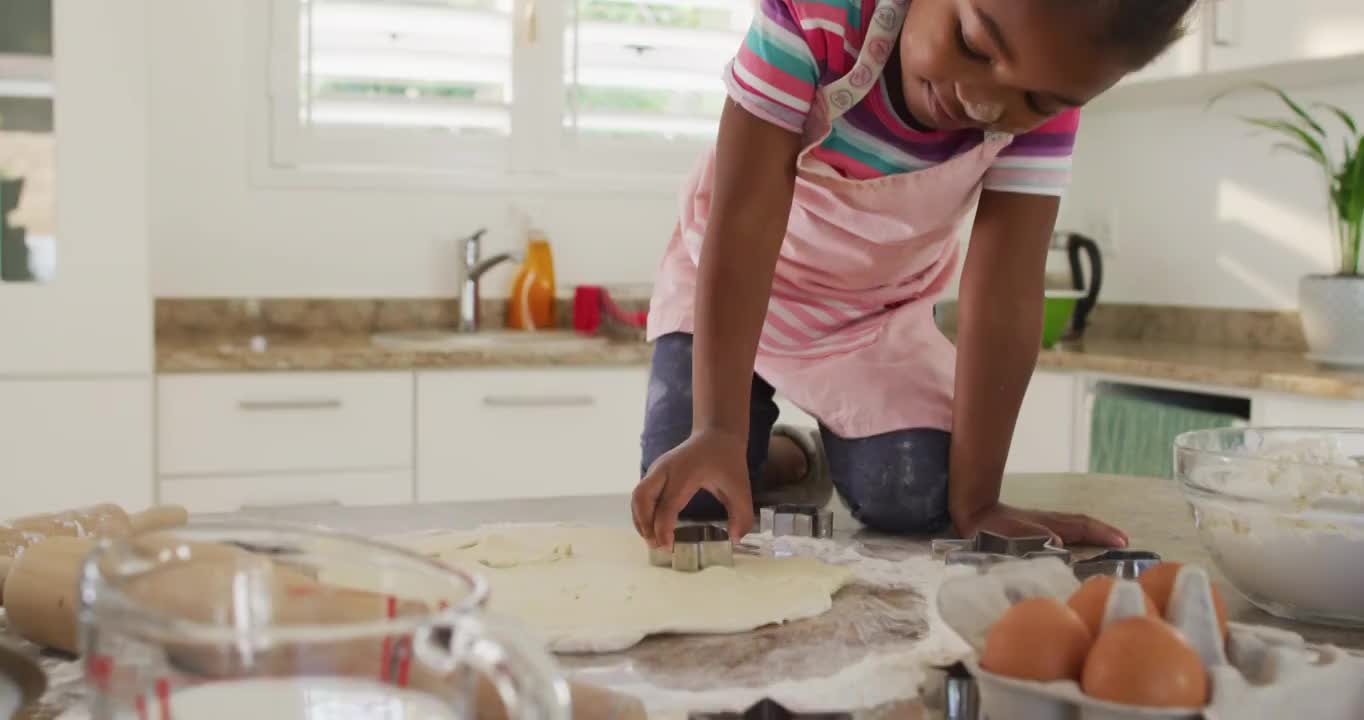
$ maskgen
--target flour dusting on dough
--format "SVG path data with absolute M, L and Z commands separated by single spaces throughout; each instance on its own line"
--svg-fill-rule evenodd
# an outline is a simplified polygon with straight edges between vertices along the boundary
M 462 543 L 453 550 L 462 555 L 471 557 L 479 564 L 487 568 L 506 569 L 532 565 L 553 563 L 573 556 L 573 549 L 570 543 L 555 544 L 547 547 L 524 542 L 504 534 L 496 533 L 483 536 L 469 543 Z M 439 551 L 433 554 L 438 558 L 445 559 Z

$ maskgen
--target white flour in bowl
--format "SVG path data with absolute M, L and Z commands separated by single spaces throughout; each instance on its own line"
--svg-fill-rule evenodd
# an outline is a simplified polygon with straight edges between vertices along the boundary
M 1364 474 L 1358 461 L 1346 454 L 1334 437 L 1320 437 L 1268 446 L 1252 454 L 1247 454 L 1244 462 L 1234 462 L 1225 466 L 1209 466 L 1201 468 L 1194 479 L 1196 483 L 1214 491 L 1268 503 L 1287 504 L 1299 509 L 1319 507 L 1334 509 L 1352 507 L 1364 513 Z
M 1345 453 L 1335 440 L 1324 436 L 1266 447 L 1240 462 L 1199 468 L 1192 480 L 1206 489 L 1233 496 L 1229 498 L 1194 496 L 1190 498 L 1197 512 L 1200 535 L 1217 563 L 1234 585 L 1258 603 L 1340 619 L 1358 618 L 1364 623 L 1364 475 L 1358 462 Z

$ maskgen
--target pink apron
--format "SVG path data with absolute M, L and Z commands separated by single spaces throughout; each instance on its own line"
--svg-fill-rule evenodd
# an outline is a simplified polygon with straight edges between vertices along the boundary
M 950 282 L 959 256 L 958 226 L 979 198 L 984 174 L 1013 137 L 1004 133 L 987 133 L 981 145 L 928 169 L 867 180 L 847 179 L 811 154 L 829 135 L 832 122 L 867 96 L 883 70 L 904 20 L 906 0 L 880 0 L 853 71 L 818 91 L 805 129 L 792 208 L 754 369 L 786 399 L 817 418 L 840 437 L 858 438 L 909 428 L 951 429 L 955 350 L 938 329 L 931 314 L 934 301 Z M 714 148 L 686 182 L 679 222 L 663 258 L 650 309 L 648 338 L 692 330 L 697 267 L 713 190 Z

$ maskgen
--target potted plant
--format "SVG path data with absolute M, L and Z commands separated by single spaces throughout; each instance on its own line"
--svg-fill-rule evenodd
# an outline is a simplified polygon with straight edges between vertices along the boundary
M 1306 106 L 1276 87 L 1261 85 L 1262 89 L 1276 95 L 1288 111 L 1284 117 L 1243 117 L 1244 122 L 1276 134 L 1280 140 L 1272 147 L 1302 156 L 1322 168 L 1328 194 L 1332 228 L 1337 244 L 1337 273 L 1328 275 L 1311 275 L 1301 279 L 1299 293 L 1301 320 L 1312 357 L 1328 364 L 1364 366 L 1364 269 L 1361 265 L 1361 233 L 1364 228 L 1364 133 L 1364 128 L 1351 114 L 1336 106 L 1320 103 Z
M 0 224 L 4 223 L 3 218 L 7 218 L 9 213 L 17 208 L 24 183 L 23 177 L 10 177 L 0 166 Z
M 6 220 L 10 212 L 17 208 L 19 200 L 23 187 L 23 182 L 22 178 L 11 176 L 4 167 L 0 165 L 0 228 L 8 226 Z M 4 126 L 4 118 L 0 115 L 0 131 Z

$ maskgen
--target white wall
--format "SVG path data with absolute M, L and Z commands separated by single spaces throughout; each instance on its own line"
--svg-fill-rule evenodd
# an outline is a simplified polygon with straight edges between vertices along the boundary
M 154 0 L 149 33 L 152 128 L 151 170 L 153 259 L 152 286 L 156 296 L 449 296 L 456 293 L 457 239 L 482 225 L 493 228 L 484 252 L 519 246 L 510 210 L 514 204 L 533 210 L 535 223 L 545 228 L 555 248 L 559 285 L 593 282 L 630 283 L 649 282 L 673 226 L 677 205 L 673 189 L 657 188 L 625 194 L 588 190 L 516 195 L 462 190 L 280 188 L 253 181 L 252 167 L 268 150 L 252 137 L 253 113 L 261 109 L 252 93 L 264 93 L 264 39 L 253 32 L 248 10 L 269 0 Z M 497 293 L 508 272 L 488 279 L 486 292 Z
M 1107 260 L 1102 298 L 1109 301 L 1255 309 L 1296 309 L 1297 282 L 1303 274 L 1334 271 L 1334 243 L 1328 223 L 1324 180 L 1320 171 L 1300 157 L 1270 149 L 1276 137 L 1254 131 L 1236 119 L 1237 115 L 1284 114 L 1277 102 L 1254 95 L 1231 97 L 1206 110 L 1203 103 L 1088 113 L 1083 119 L 1073 187 L 1065 203 L 1061 225 L 1079 229 L 1113 214 L 1119 251 Z M 1330 101 L 1364 117 L 1364 83 L 1294 91 L 1304 100 Z
M 676 213 L 675 191 L 654 186 L 627 194 L 586 190 L 514 194 L 471 190 L 287 187 L 264 185 L 252 170 L 268 153 L 254 127 L 264 89 L 264 41 L 249 23 L 249 8 L 269 0 L 153 0 L 150 34 L 151 93 L 152 287 L 157 296 L 446 296 L 454 294 L 458 257 L 456 239 L 480 225 L 494 228 L 486 250 L 512 249 L 519 244 L 510 210 L 515 206 L 530 208 L 554 244 L 561 287 L 583 282 L 649 283 Z M 1270 139 L 1256 136 L 1233 118 L 1238 112 L 1276 110 L 1271 101 L 1237 100 L 1206 111 L 1201 103 L 1088 113 L 1083 121 L 1074 186 L 1063 207 L 1061 228 L 1081 230 L 1112 217 L 1119 251 L 1108 259 L 1103 299 L 1110 301 L 1279 309 L 1295 307 L 1296 284 L 1301 274 L 1331 269 L 1332 250 L 1320 177 L 1306 162 L 1284 153 L 1270 154 Z M 1356 84 L 1305 93 L 1364 113 L 1364 85 Z M 487 292 L 500 293 L 509 273 L 503 272 L 486 283 Z

